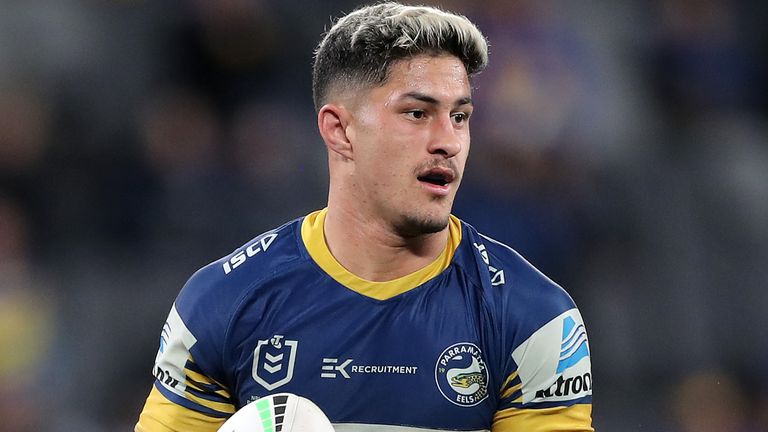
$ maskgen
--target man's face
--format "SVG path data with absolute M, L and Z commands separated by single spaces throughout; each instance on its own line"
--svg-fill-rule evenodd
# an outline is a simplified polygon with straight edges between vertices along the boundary
M 354 154 L 354 183 L 359 206 L 372 213 L 370 217 L 381 218 L 399 234 L 408 237 L 440 231 L 446 227 L 456 192 L 462 177 L 470 145 L 469 120 L 472 110 L 471 89 L 464 65 L 456 57 L 447 55 L 435 56 L 421 55 L 394 63 L 390 69 L 390 76 L 385 84 L 359 93 L 353 104 L 348 131 Z

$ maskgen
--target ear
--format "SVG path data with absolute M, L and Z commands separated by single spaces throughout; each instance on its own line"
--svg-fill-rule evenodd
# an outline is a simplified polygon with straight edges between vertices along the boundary
M 318 111 L 318 129 L 326 145 L 329 150 L 345 159 L 353 159 L 353 154 L 352 143 L 348 134 L 347 127 L 351 118 L 351 115 L 347 108 L 341 105 L 331 104 L 326 104 Z

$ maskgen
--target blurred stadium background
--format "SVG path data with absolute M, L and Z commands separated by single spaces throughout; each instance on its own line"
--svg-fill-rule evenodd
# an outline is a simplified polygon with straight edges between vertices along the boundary
M 324 205 L 326 183 L 325 150 L 316 131 L 309 86 L 312 49 L 332 18 L 357 6 L 355 1 L 242 0 L 192 1 L 2 0 L 0 4 L 0 432 L 131 430 L 149 387 L 159 332 L 175 295 L 191 272 L 269 228 Z M 590 334 L 595 386 L 595 426 L 603 431 L 768 431 L 768 42 L 765 2 L 716 0 L 529 1 L 445 1 L 439 3 L 476 21 L 492 43 L 491 66 L 477 79 L 472 156 L 454 212 L 488 234 L 513 246 L 570 292 L 582 309 Z

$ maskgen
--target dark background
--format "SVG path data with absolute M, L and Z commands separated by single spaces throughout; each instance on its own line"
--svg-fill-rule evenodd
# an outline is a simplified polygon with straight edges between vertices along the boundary
M 310 90 L 311 51 L 333 18 L 356 7 L 351 1 L 148 1 L 2 0 L 0 10 L 0 431 L 131 431 L 148 390 L 159 333 L 175 295 L 192 272 L 266 230 L 325 205 L 327 183 L 325 151 L 316 129 Z M 455 213 L 491 236 L 511 245 L 573 294 L 588 325 L 593 363 L 595 426 L 601 431 L 768 431 L 768 125 L 765 2 L 716 0 L 594 1 L 453 1 L 440 3 L 473 19 L 491 42 L 491 65 L 475 82 L 472 152 Z

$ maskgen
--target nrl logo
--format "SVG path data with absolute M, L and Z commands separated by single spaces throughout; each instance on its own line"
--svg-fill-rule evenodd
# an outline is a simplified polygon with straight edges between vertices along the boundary
M 259 340 L 254 351 L 254 360 L 252 373 L 254 380 L 268 390 L 273 390 L 290 382 L 293 376 L 298 341 L 290 340 L 285 340 L 283 335 L 276 335 L 268 340 Z

